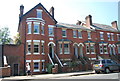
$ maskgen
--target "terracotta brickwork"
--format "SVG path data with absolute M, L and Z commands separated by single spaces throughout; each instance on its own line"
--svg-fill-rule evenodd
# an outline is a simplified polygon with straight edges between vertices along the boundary
M 119 47 L 119 41 L 120 41 L 118 37 L 120 33 L 117 28 L 116 22 L 112 23 L 115 24 L 111 26 L 93 23 L 92 21 L 92 17 L 93 16 L 89 15 L 85 18 L 85 22 L 79 22 L 81 23 L 72 25 L 74 24 L 56 23 L 58 22 L 54 19 L 54 8 L 50 8 L 53 9 L 53 10 L 50 10 L 52 14 L 49 13 L 41 3 L 40 3 L 26 13 L 24 14 L 23 15 L 23 10 L 24 6 L 22 9 L 19 10 L 22 10 L 20 14 L 20 20 L 19 24 L 18 29 L 22 43 L 23 44 L 25 45 L 25 55 L 26 63 L 30 63 L 31 71 L 34 74 L 44 73 L 47 72 L 47 64 L 51 63 L 52 64 L 56 63 L 58 64 L 58 68 L 61 67 L 63 71 L 64 70 L 67 70 L 72 71 L 72 70 L 76 71 L 79 70 L 79 71 L 83 70 L 87 70 L 92 69 L 92 67 L 91 62 L 97 59 L 102 58 L 108 58 L 115 57 L 114 59 L 120 55 L 120 53 L 118 49 Z M 67 67 L 63 65 L 70 63 L 69 62 L 74 63 L 79 62 L 80 64 L 80 66 L 75 68 L 70 69 L 70 67 L 67 68 Z M 37 15 L 38 13 L 42 15 L 41 18 L 38 18 Z M 53 70 L 54 72 L 52 73 L 56 73 L 55 67 Z M 81 31 L 82 37 L 79 37 L 80 33 Z M 44 25 L 44 34 L 42 28 Z M 63 37 L 63 33 L 67 35 Z M 49 31 L 52 31 L 52 35 L 50 37 L 51 32 Z M 110 37 L 110 40 L 107 39 Z M 36 33 L 34 32 L 39 31 Z M 37 52 L 37 53 L 34 52 L 38 51 Z M 84 63 L 84 67 L 83 65 Z

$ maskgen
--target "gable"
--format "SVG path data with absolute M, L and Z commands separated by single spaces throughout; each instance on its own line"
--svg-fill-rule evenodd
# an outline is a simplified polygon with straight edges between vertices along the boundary
M 52 20 L 55 22 L 56 25 L 57 22 L 52 16 L 40 2 L 38 5 L 37 5 L 27 12 L 20 17 L 20 21 L 19 22 L 26 16 L 33 11 L 35 10 L 33 9 L 41 8 L 41 10 L 43 10 L 51 19 Z M 35 15 L 37 14 L 33 14 L 33 16 Z

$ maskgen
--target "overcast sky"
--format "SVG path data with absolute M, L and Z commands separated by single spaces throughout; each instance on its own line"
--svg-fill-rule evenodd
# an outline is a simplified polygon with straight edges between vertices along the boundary
M 0 28 L 5 27 L 9 27 L 12 37 L 17 32 L 19 17 L 19 8 L 22 3 L 24 6 L 24 13 L 25 13 L 35 6 L 39 3 L 42 3 L 45 8 L 49 11 L 50 7 L 53 6 L 54 6 L 55 10 L 55 19 L 59 22 L 67 23 L 71 24 L 75 24 L 77 21 L 78 20 L 84 21 L 86 16 L 90 14 L 92 15 L 92 18 L 94 23 L 98 23 L 102 24 L 111 25 L 111 22 L 115 20 L 118 20 L 118 0 L 1 0 L 0 5 Z

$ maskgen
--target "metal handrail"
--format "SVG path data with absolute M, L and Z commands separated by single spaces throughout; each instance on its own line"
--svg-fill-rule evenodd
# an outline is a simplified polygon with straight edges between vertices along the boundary
M 56 57 L 61 66 L 62 68 L 63 66 L 60 60 L 56 54 L 55 55 Z
M 51 60 L 52 65 L 54 65 L 54 64 L 49 54 L 48 55 L 50 62 Z

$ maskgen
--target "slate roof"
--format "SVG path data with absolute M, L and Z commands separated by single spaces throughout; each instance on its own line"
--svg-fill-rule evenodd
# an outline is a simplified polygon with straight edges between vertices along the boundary
M 110 31 L 114 32 L 118 32 L 118 30 L 117 29 L 112 27 L 112 26 L 102 24 L 94 23 L 93 23 L 92 27 L 93 27 L 98 30 Z
M 118 29 L 114 28 L 111 26 L 102 24 L 94 23 L 93 22 L 93 26 L 92 24 L 90 29 L 84 26 L 80 25 L 71 24 L 63 23 L 57 23 L 56 25 L 57 27 L 66 28 L 76 29 L 87 30 L 94 31 L 96 29 L 97 30 L 108 31 L 115 32 L 119 32 Z
M 79 25 L 72 24 L 62 23 L 57 23 L 56 26 L 61 28 L 65 28 L 76 29 L 87 30 L 91 30 L 92 32 L 92 30 L 86 27 Z

